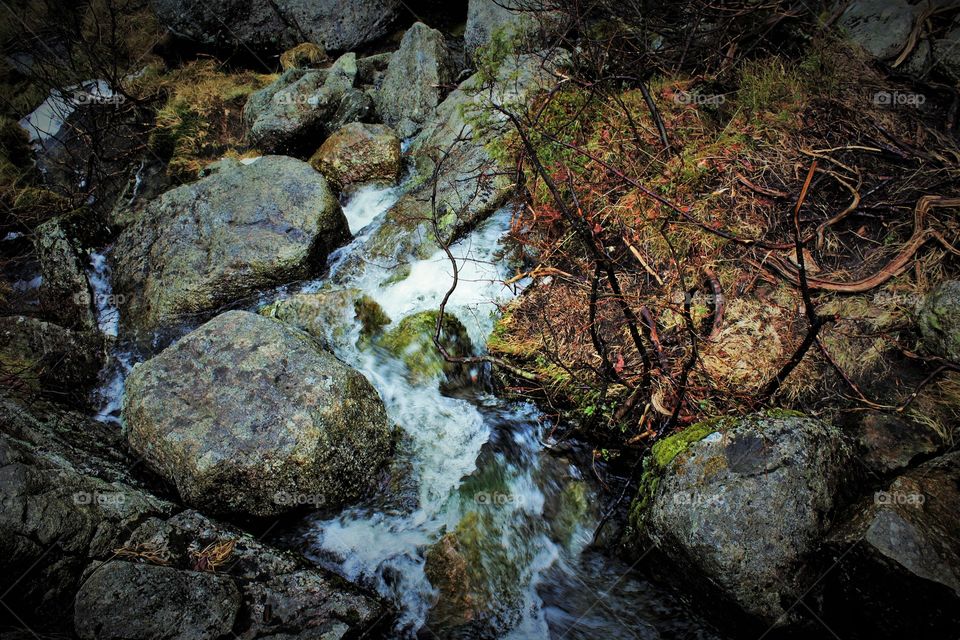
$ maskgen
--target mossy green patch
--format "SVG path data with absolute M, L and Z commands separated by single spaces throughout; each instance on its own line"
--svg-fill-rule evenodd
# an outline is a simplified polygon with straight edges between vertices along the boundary
M 379 339 L 379 345 L 403 362 L 408 372 L 408 380 L 415 383 L 437 378 L 444 374 L 449 375 L 454 374 L 459 368 L 456 363 L 447 362 L 441 354 L 434 341 L 439 311 L 424 311 L 406 317 Z M 472 346 L 465 328 L 459 320 L 447 312 L 443 318 L 439 339 L 445 350 L 453 357 L 466 357 L 472 353 Z

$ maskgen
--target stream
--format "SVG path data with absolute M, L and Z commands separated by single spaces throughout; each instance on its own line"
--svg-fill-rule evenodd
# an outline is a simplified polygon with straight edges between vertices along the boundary
M 390 489 L 334 516 L 310 515 L 282 541 L 303 551 L 312 561 L 381 594 L 399 609 L 393 637 L 598 638 L 719 638 L 671 592 L 644 579 L 616 560 L 589 549 L 602 502 L 589 469 L 581 469 L 574 460 L 552 452 L 551 425 L 533 404 L 503 400 L 492 393 L 487 370 L 472 371 L 474 383 L 444 394 L 437 383 L 410 384 L 402 361 L 381 350 L 357 347 L 360 328 L 351 307 L 343 310 L 343 327 L 330 327 L 327 343 L 338 357 L 364 374 L 380 393 L 390 418 L 402 431 Z M 400 194 L 402 187 L 384 188 L 367 186 L 357 190 L 343 206 L 354 240 L 330 256 L 329 274 L 323 279 L 264 293 L 253 309 L 296 293 L 355 287 L 378 303 L 394 323 L 415 312 L 437 309 L 451 282 L 451 265 L 443 251 L 410 264 L 409 276 L 397 282 L 393 267 L 366 262 L 362 269 L 344 269 L 350 258 L 362 257 L 366 242 Z M 451 248 L 458 262 L 460 284 L 445 308 L 465 325 L 474 345 L 482 347 L 494 326 L 498 307 L 519 293 L 524 283 L 509 288 L 501 283 L 509 277 L 502 242 L 510 226 L 511 210 L 506 207 Z M 118 423 L 125 374 L 142 357 L 114 337 L 113 353 L 96 394 L 99 420 Z M 104 334 L 116 336 L 118 314 L 110 288 L 109 252 L 91 254 L 89 273 Z M 431 550 L 440 550 L 439 574 L 449 577 L 436 586 L 428 577 Z M 458 548 L 466 567 L 457 573 L 442 548 Z

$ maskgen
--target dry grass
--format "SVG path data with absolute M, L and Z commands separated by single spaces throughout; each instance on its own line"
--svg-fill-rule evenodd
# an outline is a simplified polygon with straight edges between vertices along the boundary
M 199 551 L 191 551 L 190 554 L 194 570 L 214 572 L 228 561 L 234 550 L 236 545 L 237 540 L 232 539 L 228 540 L 219 540 L 209 544 Z
M 156 113 L 155 128 L 150 136 L 151 147 L 162 157 L 169 158 L 168 174 L 181 179 L 192 179 L 206 164 L 227 154 L 242 155 L 244 127 L 242 120 L 243 106 L 251 93 L 267 85 L 275 77 L 246 71 L 233 73 L 224 71 L 216 61 L 207 59 L 196 61 L 168 73 L 155 69 L 143 79 L 139 89 L 143 94 L 162 93 L 168 97 Z
M 801 217 L 802 234 L 812 237 L 804 254 L 809 273 L 841 282 L 876 273 L 912 234 L 912 210 L 921 194 L 960 194 L 957 145 L 941 140 L 935 126 L 919 112 L 889 109 L 872 101 L 877 91 L 898 89 L 854 53 L 831 41 L 814 45 L 806 58 L 794 61 L 774 57 L 741 63 L 726 83 L 672 77 L 651 83 L 651 91 L 670 138 L 672 153 L 664 150 L 640 91 L 626 90 L 607 100 L 592 100 L 572 84 L 547 103 L 537 127 L 581 152 L 535 133 L 539 157 L 569 200 L 574 187 L 581 214 L 610 250 L 631 308 L 651 310 L 668 365 L 652 379 L 662 404 L 669 405 L 689 349 L 681 291 L 696 291 L 690 309 L 699 339 L 699 358 L 693 370 L 682 418 L 691 420 L 720 411 L 742 411 L 791 356 L 808 329 L 798 291 L 762 266 L 771 255 L 794 262 L 790 209 L 813 159 L 820 164 Z M 540 256 L 539 271 L 556 274 L 549 285 L 536 287 L 513 306 L 490 349 L 522 361 L 546 377 L 553 392 L 565 392 L 576 413 L 594 405 L 602 363 L 589 336 L 588 303 L 593 259 L 572 237 L 542 178 L 527 170 L 531 203 L 515 220 L 514 235 Z M 891 372 L 890 358 L 915 345 L 909 330 L 915 300 L 952 272 L 940 260 L 946 253 L 930 245 L 918 254 L 912 270 L 863 295 L 816 294 L 818 312 L 835 320 L 824 329 L 821 340 L 834 362 L 855 382 Z M 827 358 L 815 347 L 788 379 L 776 400 L 784 406 L 810 408 L 845 405 L 849 391 Z M 597 318 L 611 363 L 623 357 L 624 377 L 636 381 L 640 361 L 625 330 L 623 317 L 602 286 Z M 727 302 L 720 328 L 710 337 L 714 309 L 705 275 L 714 272 Z M 687 219 L 660 204 L 617 175 L 611 167 L 687 210 Z M 947 238 L 960 238 L 960 224 L 945 210 L 931 221 Z M 920 147 L 924 141 L 937 143 L 934 160 L 899 152 L 895 144 Z M 757 249 L 725 239 L 704 225 L 744 239 L 784 245 L 782 249 Z M 856 212 L 821 227 L 857 202 Z M 724 95 L 711 103 L 688 98 L 697 95 Z M 949 397 L 949 389 L 931 387 L 930 394 Z

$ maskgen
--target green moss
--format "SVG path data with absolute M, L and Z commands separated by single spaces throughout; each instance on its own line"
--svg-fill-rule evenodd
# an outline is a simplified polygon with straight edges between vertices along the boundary
M 361 324 L 361 338 L 368 339 L 381 332 L 384 327 L 392 322 L 391 320 L 378 303 L 367 295 L 362 295 L 354 301 L 354 308 L 357 318 Z
M 731 418 L 719 417 L 702 421 L 661 440 L 654 444 L 648 456 L 643 463 L 643 473 L 640 480 L 637 495 L 630 510 L 629 523 L 634 532 L 643 532 L 646 511 L 655 495 L 661 478 L 668 467 L 676 457 L 687 450 L 690 445 L 701 440 L 712 433 L 725 429 L 733 422 Z
M 380 338 L 378 344 L 403 362 L 408 372 L 408 380 L 415 383 L 437 378 L 444 374 L 448 376 L 454 374 L 459 368 L 456 363 L 447 362 L 440 353 L 433 341 L 438 315 L 438 311 L 426 311 L 408 316 L 402 320 L 392 329 Z M 446 312 L 441 328 L 440 342 L 451 356 L 466 357 L 472 353 L 472 346 L 465 328 L 456 317 Z

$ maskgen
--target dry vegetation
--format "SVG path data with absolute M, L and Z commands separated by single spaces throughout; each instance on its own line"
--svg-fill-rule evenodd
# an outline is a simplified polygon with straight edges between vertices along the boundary
M 524 123 L 534 150 L 515 140 L 531 201 L 515 221 L 514 234 L 529 254 L 535 286 L 510 308 L 490 342 L 490 351 L 539 374 L 543 384 L 517 383 L 514 390 L 539 396 L 558 413 L 575 418 L 581 433 L 605 443 L 640 445 L 665 429 L 721 414 L 742 413 L 767 403 L 831 414 L 879 407 L 919 418 L 950 439 L 958 401 L 956 372 L 944 372 L 920 385 L 938 363 L 919 356 L 911 318 L 921 294 L 956 271 L 955 252 L 960 230 L 956 215 L 960 185 L 960 152 L 945 123 L 947 110 L 928 86 L 918 89 L 889 77 L 841 43 L 824 34 L 799 53 L 749 56 L 713 74 L 663 73 L 646 83 L 655 108 L 651 110 L 640 88 L 582 82 L 574 76 L 541 104 L 536 118 Z M 800 283 L 792 213 L 814 161 L 816 165 L 798 220 L 812 305 L 824 323 L 808 351 L 779 387 L 769 387 L 806 338 L 810 324 Z M 600 263 L 562 209 L 572 209 L 615 266 L 622 297 L 602 277 Z M 876 93 L 926 91 L 928 108 L 892 107 L 875 101 Z M 636 346 L 622 299 L 639 319 L 644 354 Z M 535 170 L 534 153 L 546 172 Z

